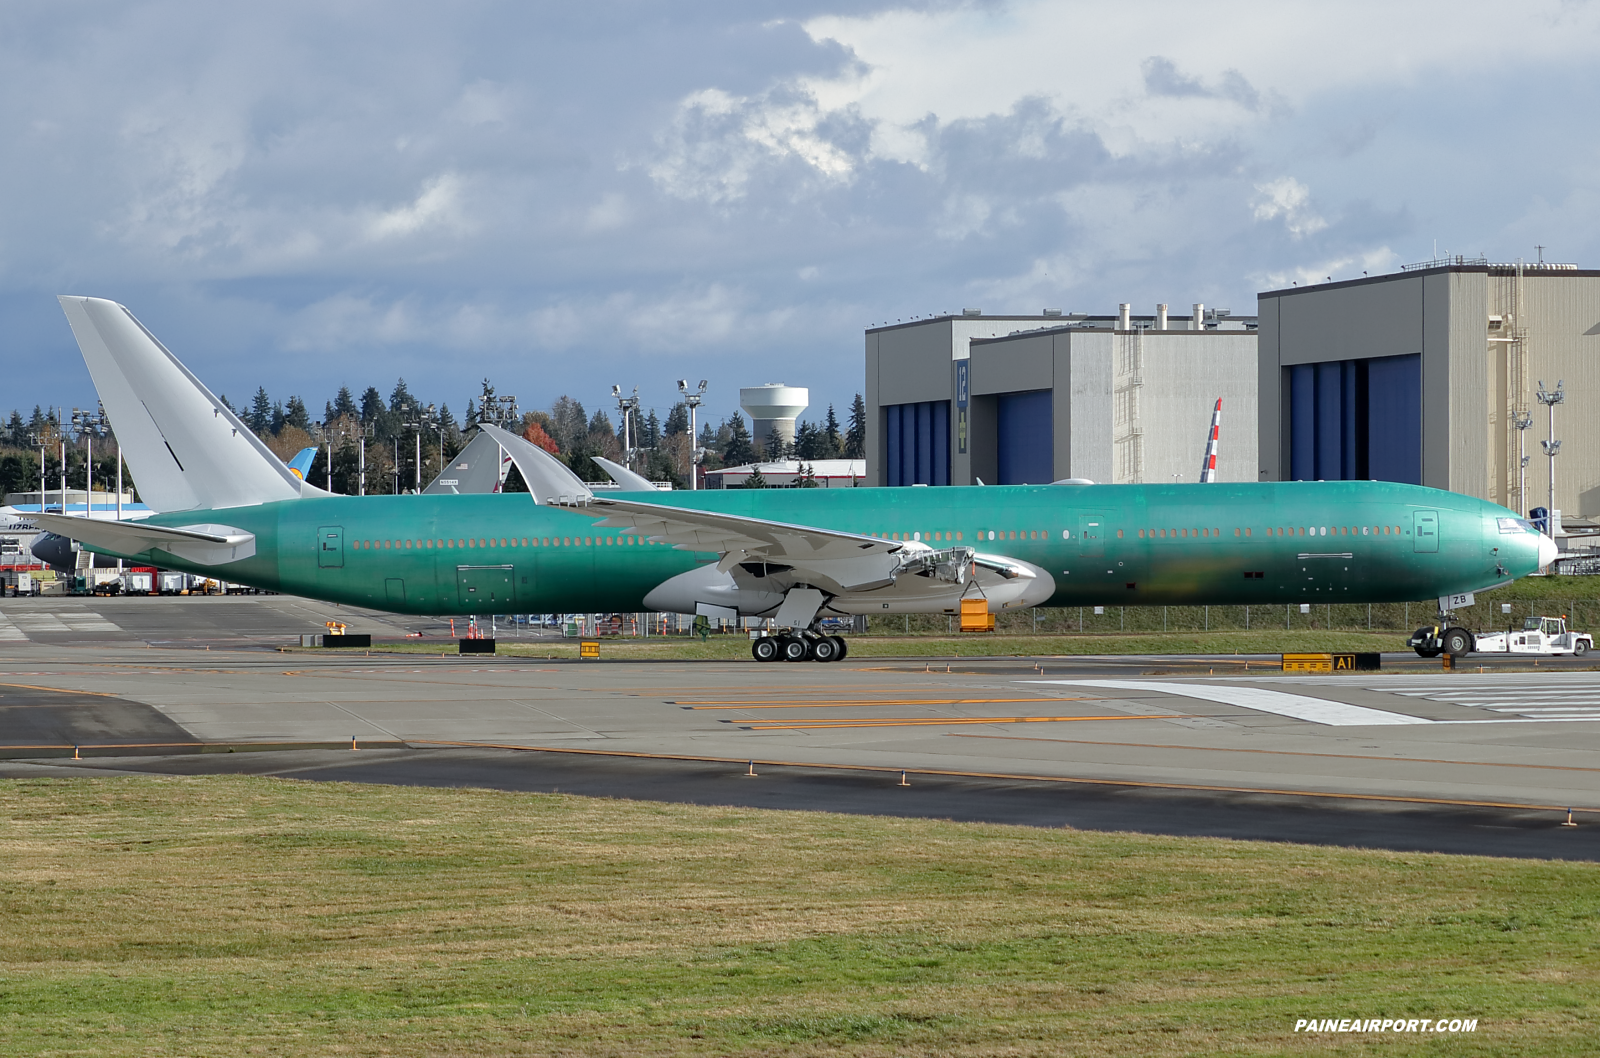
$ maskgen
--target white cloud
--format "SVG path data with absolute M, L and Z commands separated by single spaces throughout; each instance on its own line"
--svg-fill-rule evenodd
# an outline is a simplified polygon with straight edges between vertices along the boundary
M 421 191 L 411 203 L 379 214 L 367 224 L 369 237 L 378 240 L 409 236 L 429 228 L 445 227 L 458 229 L 464 226 L 460 208 L 461 179 L 456 173 L 444 173 L 425 182 Z
M 1282 218 L 1285 229 L 1297 239 L 1328 228 L 1328 222 L 1314 212 L 1311 207 L 1309 189 L 1294 178 L 1286 176 L 1255 186 L 1254 217 L 1258 220 L 1271 220 Z

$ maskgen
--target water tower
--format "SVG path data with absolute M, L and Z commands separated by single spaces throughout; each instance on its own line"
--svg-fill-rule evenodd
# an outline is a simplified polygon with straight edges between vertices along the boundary
M 740 389 L 740 406 L 751 417 L 753 442 L 764 451 L 768 436 L 775 427 L 785 446 L 792 445 L 795 435 L 796 419 L 809 405 L 809 391 L 805 388 L 791 387 L 781 383 L 770 383 L 765 385 Z

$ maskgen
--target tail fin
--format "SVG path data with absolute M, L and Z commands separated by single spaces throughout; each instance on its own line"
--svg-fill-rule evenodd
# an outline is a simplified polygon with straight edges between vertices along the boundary
M 289 470 L 300 480 L 306 480 L 318 451 L 317 446 L 311 446 L 302 449 L 286 464 Z
M 1217 398 L 1209 432 L 1200 480 L 1201 483 L 1213 483 L 1216 479 L 1216 465 L 1219 439 L 1222 398 Z
M 320 494 L 320 490 L 298 479 L 266 446 L 122 305 L 102 299 L 61 295 L 61 303 L 144 500 L 158 512 L 219 509 Z

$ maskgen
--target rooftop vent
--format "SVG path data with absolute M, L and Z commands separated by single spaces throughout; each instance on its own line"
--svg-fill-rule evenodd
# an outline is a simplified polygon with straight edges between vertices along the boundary
M 979 308 L 965 308 L 961 311 L 963 316 L 974 317 L 982 315 L 982 310 Z
M 1046 317 L 1061 317 L 1064 311 L 1058 308 L 1054 309 L 1048 308 L 1042 309 L 1042 315 Z

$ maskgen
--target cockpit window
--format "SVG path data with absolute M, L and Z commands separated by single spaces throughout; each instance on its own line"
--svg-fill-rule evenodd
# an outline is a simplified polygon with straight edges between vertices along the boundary
M 1511 534 L 1521 532 L 1528 532 L 1532 533 L 1538 531 L 1528 520 L 1512 517 L 1498 517 L 1497 522 L 1498 529 L 1501 534 Z

